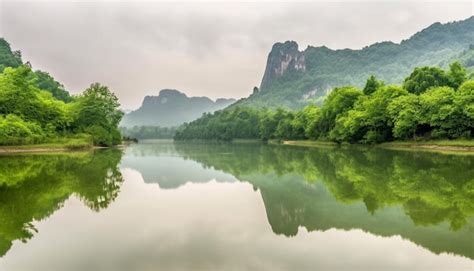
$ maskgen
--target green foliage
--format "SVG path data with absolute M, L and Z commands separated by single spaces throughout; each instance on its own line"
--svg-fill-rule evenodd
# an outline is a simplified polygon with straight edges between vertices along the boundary
M 63 85 L 58 82 L 50 75 L 46 72 L 41 71 L 28 72 L 29 80 L 33 81 L 33 85 L 42 90 L 48 91 L 57 99 L 61 100 L 65 102 L 70 102 L 72 99 L 69 93 L 65 90 Z M 12 51 L 8 42 L 4 39 L 0 37 L 0 73 L 7 67 L 16 68 L 23 65 L 20 51 Z M 24 65 L 30 67 L 30 64 L 28 62 Z
M 43 141 L 44 133 L 40 126 L 35 123 L 25 121 L 21 118 L 12 114 L 4 116 L 0 115 L 0 145 L 17 145 L 37 143 Z
M 249 183 L 260 192 L 272 230 L 279 235 L 294 236 L 303 226 L 308 231 L 323 231 L 334 228 L 348 230 L 356 228 L 382 236 L 400 235 L 437 253 L 447 251 L 472 258 L 474 254 L 471 241 L 474 210 L 472 203 L 474 179 L 469 169 L 473 167 L 474 156 L 467 155 L 450 155 L 434 153 L 386 150 L 378 148 L 324 147 L 307 148 L 264 144 L 198 144 L 176 143 L 176 149 L 183 157 L 197 161 L 207 168 L 211 168 L 232 174 L 238 179 Z
M 376 91 L 379 88 L 385 84 L 381 81 L 377 80 L 375 76 L 373 75 L 371 75 L 367 80 L 365 85 L 363 89 L 363 93 L 366 95 L 369 95 Z
M 12 51 L 10 45 L 4 38 L 0 38 L 0 72 L 2 72 L 4 68 L 9 67 L 11 67 L 15 68 L 21 65 L 22 65 L 21 52 L 19 51 Z
M 388 106 L 388 113 L 391 120 L 393 124 L 393 135 L 395 138 L 404 139 L 415 138 L 420 117 L 420 101 L 418 96 L 414 94 L 409 94 L 407 95 L 403 95 L 394 99 Z
M 436 87 L 420 95 L 421 114 L 420 119 L 421 124 L 428 124 L 432 129 L 431 133 L 434 138 L 446 138 L 452 133 L 451 130 L 456 129 L 456 117 L 454 103 L 454 97 L 455 93 L 453 89 L 448 87 Z
M 194 139 L 206 139 L 229 140 L 239 138 L 280 139 L 309 139 L 330 140 L 338 142 L 380 143 L 396 139 L 437 138 L 471 138 L 474 132 L 474 81 L 466 81 L 466 74 L 464 68 L 454 61 L 447 72 L 439 68 L 431 67 L 416 68 L 412 75 L 406 79 L 403 87 L 392 85 L 385 86 L 373 76 L 368 79 L 364 93 L 356 87 L 346 87 L 336 88 L 329 94 L 321 107 L 310 105 L 296 112 L 280 108 L 276 110 L 246 108 L 236 106 L 211 114 L 207 114 L 197 120 L 182 126 L 176 134 L 175 139 L 179 140 Z M 457 90 L 452 87 L 459 86 Z
M 26 121 L 31 122 L 35 122 L 43 128 L 48 133 L 53 133 L 65 130 L 71 120 L 67 113 L 67 106 L 61 101 L 57 100 L 48 92 L 40 90 L 28 80 L 31 71 L 28 66 L 21 66 L 15 69 L 11 68 L 7 68 L 0 75 L 0 115 L 14 114 Z
M 351 109 L 359 98 L 363 95 L 362 91 L 356 88 L 352 87 L 335 88 L 328 96 L 323 105 L 321 109 L 321 115 L 317 122 L 315 127 L 316 131 L 317 138 L 324 138 L 328 136 L 330 132 L 335 126 L 337 117 L 344 114 Z
M 25 242 L 34 236 L 37 231 L 31 222 L 45 219 L 61 208 L 66 200 L 75 195 L 88 207 L 94 211 L 98 211 L 108 206 L 117 197 L 123 178 L 118 167 L 122 154 L 119 150 L 112 149 L 103 151 L 61 154 L 6 156 L 0 157 L 0 256 L 4 256 L 16 239 Z
M 407 94 L 406 90 L 396 86 L 386 86 L 378 89 L 369 97 L 365 97 L 358 100 L 353 109 L 349 110 L 346 114 L 340 114 L 335 129 L 330 132 L 330 139 L 337 141 L 361 142 L 368 143 L 377 143 L 386 141 L 390 141 L 393 137 L 392 132 L 393 125 L 388 113 L 388 106 L 391 101 L 399 96 Z
M 31 74 L 32 79 L 37 88 L 48 91 L 52 94 L 55 98 L 64 102 L 68 102 L 72 101 L 72 98 L 69 93 L 65 90 L 63 85 L 56 81 L 49 73 L 41 71 L 38 70 Z
M 45 73 L 32 72 L 30 67 L 25 64 L 16 68 L 5 68 L 0 76 L 0 145 L 16 145 L 49 142 L 54 141 L 59 136 L 68 136 L 75 133 L 90 132 L 94 137 L 94 141 L 101 145 L 110 145 L 120 143 L 121 137 L 117 127 L 122 115 L 118 108 L 119 104 L 116 97 L 105 87 L 94 84 L 82 94 L 73 101 L 60 85 Z M 38 88 L 45 85 L 53 88 L 46 91 Z M 52 94 L 61 95 L 62 101 Z M 66 104 L 63 100 L 72 101 Z M 54 93 L 54 88 L 59 91 Z
M 124 113 L 118 109 L 120 105 L 116 96 L 105 86 L 103 86 L 98 83 L 94 83 L 80 95 L 76 97 L 75 101 L 72 105 L 72 112 L 74 116 L 74 120 L 72 126 L 76 131 L 85 132 L 91 134 L 93 138 L 94 144 L 106 146 L 114 145 L 120 143 L 121 139 L 120 133 L 118 130 L 118 125 Z
M 248 108 L 243 108 L 238 107 L 227 110 L 223 110 L 217 111 L 213 114 L 206 113 L 199 119 L 188 124 L 185 124 L 177 130 L 174 138 L 183 140 L 198 139 L 230 140 L 236 138 L 259 138 L 260 130 L 259 126 L 261 117 L 267 110 L 259 110 Z
M 444 86 L 449 86 L 449 78 L 443 70 L 437 67 L 417 67 L 404 81 L 403 86 L 408 92 L 416 94 L 420 94 L 424 92 L 428 89 L 433 87 Z
M 469 80 L 471 81 L 467 81 L 460 86 L 456 94 L 455 101 L 456 105 L 462 113 L 470 127 L 474 127 L 474 80 Z
M 467 80 L 467 72 L 465 67 L 461 65 L 462 64 L 457 61 L 450 64 L 448 73 L 447 74 L 449 82 L 449 86 L 455 89 L 457 89 L 463 82 Z
M 321 108 L 314 105 L 308 105 L 300 113 L 299 111 L 297 115 L 301 115 L 301 120 L 300 122 L 296 122 L 296 128 L 299 132 L 300 131 L 299 126 L 300 128 L 300 124 L 304 129 L 304 134 L 303 132 L 304 137 L 312 139 L 316 139 L 317 137 L 317 132 L 316 127 L 321 116 Z
M 444 24 L 436 23 L 397 44 L 390 42 L 376 43 L 358 50 L 345 49 L 335 50 L 323 46 L 319 47 L 308 46 L 304 51 L 298 52 L 305 58 L 305 70 L 297 73 L 290 67 L 279 77 L 266 84 L 257 95 L 253 95 L 236 103 L 235 106 L 242 106 L 275 108 L 283 107 L 295 110 L 300 110 L 309 103 L 321 103 L 328 90 L 340 86 L 351 85 L 362 88 L 369 76 L 373 75 L 387 84 L 401 84 L 414 68 L 420 66 L 439 66 L 446 68 L 448 63 L 458 60 L 467 67 L 474 67 L 474 51 L 472 46 L 474 38 L 474 16 L 465 20 Z M 281 53 L 291 56 L 292 51 L 279 48 L 274 54 L 269 55 L 267 70 L 282 67 L 282 60 Z

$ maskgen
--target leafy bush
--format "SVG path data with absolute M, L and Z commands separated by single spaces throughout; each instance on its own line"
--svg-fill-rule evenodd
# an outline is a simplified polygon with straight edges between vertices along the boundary
M 35 123 L 25 121 L 19 117 L 12 114 L 10 114 L 4 117 L 0 115 L 0 145 L 16 145 L 38 143 L 44 140 L 43 132 L 40 126 Z

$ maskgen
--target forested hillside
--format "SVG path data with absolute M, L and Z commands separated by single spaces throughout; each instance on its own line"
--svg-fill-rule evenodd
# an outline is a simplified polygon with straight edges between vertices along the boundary
M 388 85 L 372 76 L 367 79 L 364 88 L 352 86 L 338 87 L 331 91 L 321 107 L 314 105 L 309 105 L 297 112 L 280 108 L 276 110 L 236 106 L 210 114 L 181 127 L 176 134 L 175 140 L 203 139 L 228 140 L 240 138 L 258 138 L 263 140 L 274 139 L 300 139 L 329 140 L 337 142 L 379 143 L 389 141 L 422 138 L 426 139 L 443 138 L 471 138 L 474 134 L 474 80 L 468 80 L 466 69 L 458 62 L 453 62 L 447 70 L 428 66 L 415 68 L 404 80 L 402 85 Z
M 424 66 L 439 66 L 446 69 L 448 64 L 458 60 L 471 71 L 474 66 L 474 16 L 465 20 L 444 24 L 436 23 L 417 33 L 398 44 L 389 41 L 377 43 L 358 50 L 347 49 L 333 50 L 324 46 L 318 47 L 310 46 L 303 51 L 299 51 L 298 44 L 293 41 L 275 44 L 269 54 L 266 68 L 260 88 L 256 88 L 251 96 L 238 102 L 233 106 L 274 107 L 284 107 L 292 109 L 300 109 L 310 103 L 321 104 L 325 97 L 333 88 L 346 85 L 362 87 L 369 76 L 374 75 L 387 84 L 400 84 L 403 80 L 415 67 Z
M 119 105 L 117 97 L 105 86 L 96 83 L 92 84 L 82 94 L 75 96 L 71 96 L 60 83 L 47 73 L 39 70 L 33 71 L 29 63 L 23 64 L 20 51 L 12 51 L 8 42 L 0 37 L 0 145 L 18 145 L 44 143 L 61 142 L 72 148 L 85 146 L 89 144 L 104 145 L 112 145 L 121 142 L 121 135 L 117 128 L 122 116 L 122 112 L 118 110 Z

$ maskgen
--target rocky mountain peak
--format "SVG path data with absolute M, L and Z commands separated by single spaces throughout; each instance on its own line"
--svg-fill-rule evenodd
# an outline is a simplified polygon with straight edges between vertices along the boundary
M 298 45 L 295 41 L 287 41 L 283 43 L 277 43 L 273 45 L 272 49 L 267 58 L 267 63 L 265 71 L 260 87 L 261 90 L 263 90 L 275 80 L 283 75 L 286 71 L 290 70 L 301 71 L 305 71 L 306 67 L 305 58 L 303 52 L 299 52 Z

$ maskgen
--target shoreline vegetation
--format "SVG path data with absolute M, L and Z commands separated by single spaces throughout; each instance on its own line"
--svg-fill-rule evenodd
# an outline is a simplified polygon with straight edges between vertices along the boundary
M 122 148 L 138 141 L 129 140 L 131 141 L 124 141 L 120 144 L 115 145 L 111 146 L 99 146 L 92 144 L 92 142 L 77 143 L 65 142 L 57 142 L 37 144 L 22 145 L 18 145 L 0 146 L 0 155 L 12 154 L 29 153 L 46 153 L 69 152 L 85 152 L 98 149 Z
M 283 145 L 305 147 L 331 148 L 338 147 L 357 147 L 368 148 L 372 147 L 388 149 L 401 150 L 431 151 L 442 152 L 465 153 L 474 154 L 474 140 L 467 140 L 459 139 L 457 140 L 437 140 L 409 141 L 402 141 L 386 142 L 378 144 L 369 145 L 365 144 L 355 144 L 345 143 L 339 144 L 335 142 L 314 140 L 270 140 L 266 142 L 268 144 Z M 63 139 L 62 141 L 48 143 L 24 145 L 0 146 L 0 155 L 8 154 L 29 153 L 44 153 L 65 152 L 88 151 L 96 149 L 117 148 L 123 147 L 138 142 L 134 140 L 124 141 L 120 144 L 111 147 L 103 146 L 96 146 L 89 141 L 82 141 L 67 140 Z M 264 141 L 257 139 L 234 139 L 231 141 L 224 141 L 239 144 L 258 143 L 265 143 Z M 201 143 L 212 142 L 224 142 L 222 141 L 204 140 L 192 140 L 189 142 L 197 142 Z M 165 140 L 165 139 L 155 139 L 157 140 Z M 173 139 L 166 139 L 171 141 Z
M 52 152 L 77 151 L 83 151 L 90 150 L 94 148 L 104 148 L 102 147 L 94 146 L 91 136 L 88 137 L 70 138 L 59 138 L 50 142 L 33 144 L 13 145 L 6 145 L 0 146 L 0 154 L 21 153 L 29 153 Z
M 327 96 L 322 106 L 311 104 L 298 111 L 280 108 L 233 107 L 210 114 L 205 114 L 200 118 L 179 128 L 174 138 L 179 141 L 196 140 L 212 140 L 231 141 L 235 139 L 259 139 L 263 141 L 273 141 L 286 142 L 299 141 L 312 143 L 297 143 L 307 145 L 322 144 L 318 142 L 330 142 L 337 145 L 365 145 L 370 146 L 379 145 L 386 148 L 406 148 L 472 151 L 472 138 L 474 134 L 474 78 L 472 74 L 468 76 L 466 68 L 458 62 L 453 62 L 446 71 L 438 67 L 418 67 L 407 77 L 401 85 L 387 85 L 373 76 L 369 76 L 363 89 L 352 86 L 335 87 Z
M 11 60 L 9 65 L 2 65 L 0 72 L 0 153 L 71 151 L 114 146 L 125 143 L 136 142 L 136 139 L 167 138 L 174 136 L 175 141 L 191 141 L 276 142 L 288 145 L 315 146 L 364 145 L 395 149 L 422 149 L 473 152 L 474 118 L 474 74 L 468 72 L 462 64 L 455 61 L 445 70 L 438 67 L 418 67 L 405 79 L 402 85 L 387 85 L 372 75 L 367 80 L 364 89 L 351 86 L 336 87 L 327 96 L 322 106 L 310 104 L 298 111 L 281 108 L 230 107 L 213 113 L 205 113 L 201 118 L 177 127 L 136 126 L 131 128 L 118 128 L 124 113 L 119 108 L 118 97 L 106 86 L 95 83 L 78 95 L 71 96 L 64 87 L 46 72 L 34 71 L 29 63 L 23 64 L 20 53 L 12 52 L 8 43 L 0 37 L 0 47 Z
M 29 62 L 23 63 L 20 52 L 11 50 L 9 43 L 4 39 L 0 37 L 0 148 L 3 152 L 12 151 L 23 152 L 33 150 L 42 151 L 47 150 L 75 150 L 91 148 L 95 146 L 101 147 L 119 145 L 123 139 L 118 127 L 124 113 L 118 109 L 120 105 L 116 96 L 108 87 L 95 82 L 78 95 L 70 95 L 68 91 L 47 72 L 33 70 Z
M 352 144 L 348 143 L 338 144 L 334 142 L 326 141 L 299 140 L 279 141 L 271 141 L 270 144 L 278 144 L 294 146 L 311 147 L 336 147 L 340 146 L 345 147 L 372 147 L 388 149 L 402 150 L 430 151 L 456 153 L 465 153 L 474 154 L 474 140 L 466 140 L 462 139 L 460 140 L 433 140 L 413 141 L 409 140 L 405 141 L 400 141 L 386 142 L 372 145 L 362 144 Z

